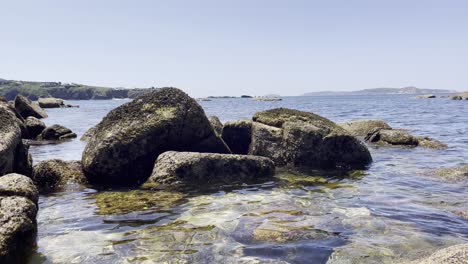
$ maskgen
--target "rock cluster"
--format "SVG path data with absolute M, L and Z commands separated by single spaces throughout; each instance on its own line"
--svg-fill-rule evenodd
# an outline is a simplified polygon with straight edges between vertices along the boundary
M 463 92 L 463 93 L 452 95 L 449 96 L 450 99 L 455 100 L 468 100 L 468 92 Z

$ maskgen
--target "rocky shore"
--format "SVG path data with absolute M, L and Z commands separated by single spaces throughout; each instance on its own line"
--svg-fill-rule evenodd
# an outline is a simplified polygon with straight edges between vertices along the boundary
M 28 256 L 34 248 L 37 226 L 35 218 L 37 213 L 38 193 L 47 193 L 65 190 L 71 186 L 92 186 L 99 188 L 122 186 L 138 189 L 141 185 L 157 188 L 168 192 L 168 197 L 180 197 L 177 185 L 204 186 L 218 183 L 227 184 L 268 179 L 274 177 L 276 169 L 314 169 L 339 171 L 366 170 L 373 161 L 367 145 L 417 147 L 444 149 L 448 146 L 430 137 L 412 135 L 404 129 L 395 129 L 382 120 L 357 120 L 339 124 L 316 114 L 293 109 L 279 108 L 258 112 L 249 120 L 236 120 L 223 123 L 216 117 L 207 117 L 201 106 L 184 92 L 175 88 L 161 88 L 147 93 L 111 111 L 81 138 L 87 142 L 80 161 L 45 160 L 32 167 L 32 160 L 28 152 L 28 141 L 59 141 L 75 138 L 76 134 L 69 129 L 60 125 L 47 126 L 40 119 L 48 116 L 43 107 L 64 107 L 64 102 L 59 100 L 41 100 L 38 105 L 22 95 L 16 96 L 13 106 L 5 100 L 0 100 L 0 209 L 0 263 L 17 262 Z M 265 234 L 259 229 L 253 235 L 258 240 L 276 241 L 269 232 Z M 466 169 L 445 172 L 466 175 Z M 98 198 L 106 203 L 118 196 Z

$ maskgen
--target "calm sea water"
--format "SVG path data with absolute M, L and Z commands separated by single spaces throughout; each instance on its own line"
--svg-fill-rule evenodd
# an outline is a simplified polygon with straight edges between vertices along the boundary
M 395 128 L 408 128 L 413 134 L 433 137 L 449 145 L 448 150 L 432 150 L 420 148 L 369 147 L 374 161 L 368 170 L 344 176 L 328 172 L 314 172 L 292 175 L 288 172 L 280 172 L 275 179 L 265 182 L 227 186 L 215 186 L 178 192 L 140 190 L 99 190 L 70 187 L 67 191 L 40 197 L 38 249 L 31 263 L 255 263 L 392 263 L 414 259 L 450 245 L 468 242 L 468 221 L 451 212 L 468 208 L 468 182 L 448 182 L 429 175 L 433 169 L 468 164 L 468 102 L 443 99 L 424 100 L 404 95 L 388 96 L 296 97 L 288 97 L 278 102 L 264 102 L 247 99 L 216 99 L 200 103 L 208 115 L 216 115 L 223 121 L 239 119 L 250 119 L 255 112 L 278 107 L 287 107 L 313 112 L 337 122 L 359 119 L 382 118 Z M 85 131 L 99 122 L 110 110 L 128 101 L 67 101 L 81 108 L 48 109 L 49 118 L 43 120 L 49 125 L 57 123 L 72 129 L 80 137 Z M 80 160 L 85 143 L 75 140 L 56 145 L 31 146 L 34 162 L 49 159 Z

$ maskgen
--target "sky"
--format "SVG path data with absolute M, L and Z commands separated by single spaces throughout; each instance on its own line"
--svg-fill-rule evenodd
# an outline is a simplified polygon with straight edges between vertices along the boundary
M 324 0 L 320 1 L 282 0 L 203 0 L 181 1 L 135 0 L 131 1 L 109 0 L 30 0 L 0 0 L 0 78 L 17 80 L 70 82 L 111 87 L 154 87 L 171 86 L 181 88 L 193 96 L 224 95 L 263 95 L 267 94 L 298 95 L 308 92 L 329 90 L 346 91 L 380 87 L 397 87 L 412 86 L 456 90 L 468 90 L 468 1 L 438 0 Z

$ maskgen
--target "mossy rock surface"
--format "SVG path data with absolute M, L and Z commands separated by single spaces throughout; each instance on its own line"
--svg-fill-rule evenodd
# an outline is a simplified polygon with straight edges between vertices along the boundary
M 304 167 L 330 169 L 338 168 L 347 169 L 357 169 L 364 168 L 372 162 L 372 158 L 366 146 L 359 140 L 344 129 L 333 122 L 325 118 L 315 114 L 291 109 L 281 108 L 256 113 L 253 118 L 252 133 L 252 140 L 249 150 L 249 154 L 269 157 L 274 160 L 277 166 Z
M 66 185 L 70 183 L 75 183 L 81 185 L 87 185 L 88 183 L 86 178 L 82 170 L 81 162 L 77 161 L 65 161 L 57 159 L 51 160 L 46 160 L 39 163 L 34 166 L 32 178 L 35 182 L 41 192 L 45 193 L 64 190 Z
M 84 170 L 89 180 L 98 183 L 114 185 L 136 185 L 145 182 L 151 174 L 156 158 L 162 153 L 169 150 L 221 153 L 230 153 L 229 147 L 217 136 L 200 105 L 181 90 L 174 88 L 163 88 L 146 94 L 113 110 L 98 124 L 83 153 L 82 161 Z

